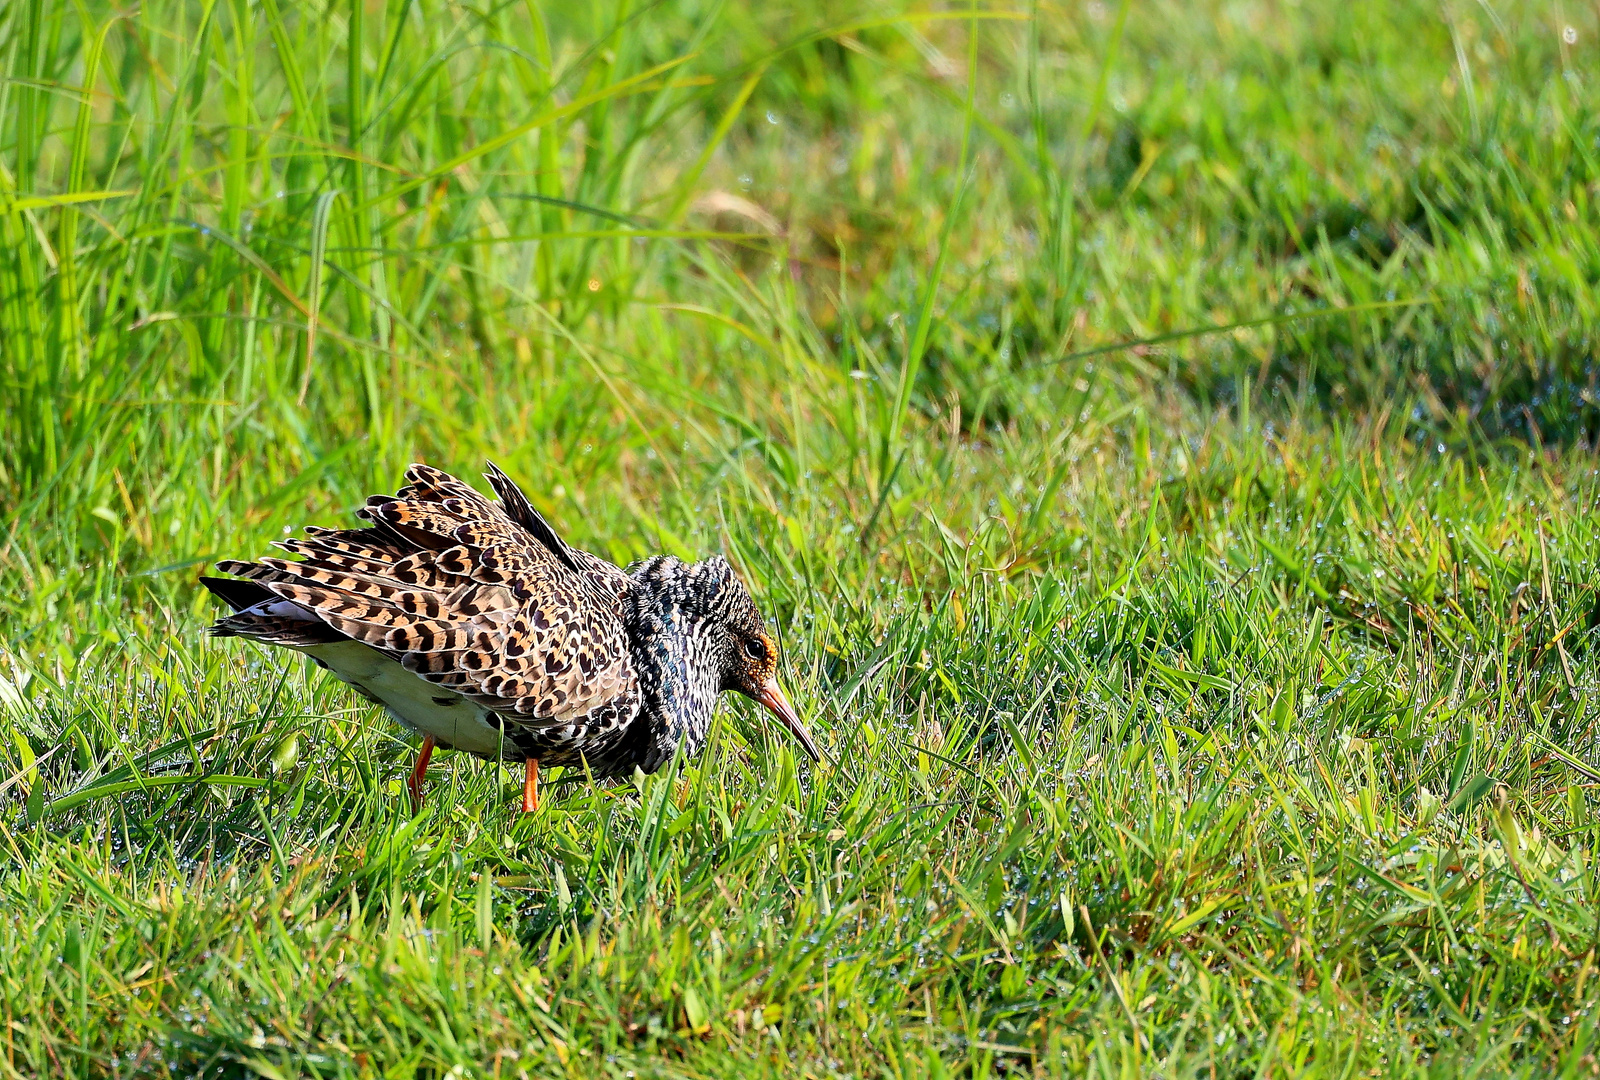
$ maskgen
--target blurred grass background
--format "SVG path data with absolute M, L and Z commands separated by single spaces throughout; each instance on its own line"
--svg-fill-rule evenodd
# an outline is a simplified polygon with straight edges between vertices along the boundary
M 333 2 L 0 2 L 0 851 L 4 1076 L 408 1076 L 1587 1075 L 1596 1071 L 1595 747 L 1596 508 L 1597 10 L 1574 3 L 1039 3 L 1017 6 Z M 632 786 L 555 780 L 547 810 L 522 820 L 498 769 L 446 754 L 420 816 L 398 797 L 409 750 L 378 712 L 285 657 L 199 637 L 212 609 L 194 579 L 216 557 L 254 555 L 294 525 L 337 522 L 416 459 L 473 475 L 492 456 L 573 541 L 615 559 L 728 552 L 783 637 L 790 690 L 839 764 L 806 770 L 743 704 L 730 704 L 708 754 Z

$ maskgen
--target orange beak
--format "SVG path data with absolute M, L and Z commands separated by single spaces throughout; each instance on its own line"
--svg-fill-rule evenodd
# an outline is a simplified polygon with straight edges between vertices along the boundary
M 821 755 L 814 741 L 774 677 L 768 679 L 754 696 L 755 700 L 771 711 L 797 740 L 813 761 L 821 762 Z

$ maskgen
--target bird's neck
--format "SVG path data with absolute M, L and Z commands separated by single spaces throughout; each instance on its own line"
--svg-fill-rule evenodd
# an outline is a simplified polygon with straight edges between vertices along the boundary
M 681 744 L 686 755 L 696 754 L 705 741 L 719 691 L 719 681 L 702 626 L 685 618 L 675 606 L 665 604 L 634 611 L 630 627 L 631 649 L 643 696 L 641 710 L 655 732 L 654 751 L 664 761 Z M 645 769 L 648 773 L 662 761 L 652 761 Z

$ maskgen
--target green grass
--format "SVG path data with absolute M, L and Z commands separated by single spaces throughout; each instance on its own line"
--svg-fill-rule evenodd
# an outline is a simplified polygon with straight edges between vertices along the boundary
M 1600 1070 L 1600 833 L 1597 308 L 1600 248 L 1597 10 L 1573 3 L 1173 3 L 976 6 L 449 4 L 4 0 L 0 30 L 0 1076 L 1585 1076 Z M 707 753 L 631 785 L 556 776 L 538 815 L 516 815 L 516 779 L 476 759 L 437 757 L 428 808 L 413 817 L 400 792 L 412 749 L 376 710 L 285 655 L 201 637 L 213 606 L 194 579 L 215 558 L 256 556 L 290 525 L 340 522 L 417 458 L 473 476 L 485 457 L 504 465 L 571 540 L 614 559 L 727 552 L 782 637 L 786 683 L 833 761 L 812 769 L 745 703 L 727 702 Z

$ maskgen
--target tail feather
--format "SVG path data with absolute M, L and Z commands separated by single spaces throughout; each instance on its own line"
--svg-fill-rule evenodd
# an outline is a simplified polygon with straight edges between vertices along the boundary
M 306 647 L 341 640 L 344 636 L 305 609 L 285 602 L 259 580 L 201 577 L 201 583 L 233 609 L 234 613 L 220 618 L 207 631 L 214 637 L 242 637 L 271 644 L 293 647 Z
M 307 620 L 304 616 L 271 614 L 265 611 L 257 612 L 252 610 L 219 619 L 208 631 L 214 637 L 240 637 L 263 643 L 294 648 L 304 648 L 346 640 L 345 636 L 321 620 Z
M 235 612 L 239 612 L 265 601 L 274 599 L 274 594 L 256 581 L 202 576 L 199 580 L 208 590 L 229 605 Z

